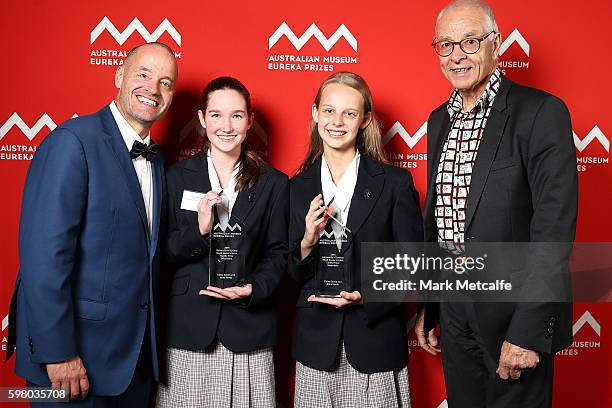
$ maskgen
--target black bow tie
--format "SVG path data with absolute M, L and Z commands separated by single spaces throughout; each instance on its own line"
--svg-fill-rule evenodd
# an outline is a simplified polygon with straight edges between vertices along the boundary
M 152 142 L 149 145 L 138 141 L 134 141 L 133 145 L 130 151 L 130 155 L 132 159 L 136 159 L 140 156 L 144 157 L 147 160 L 152 161 L 154 157 L 155 157 L 159 150 L 159 145 Z

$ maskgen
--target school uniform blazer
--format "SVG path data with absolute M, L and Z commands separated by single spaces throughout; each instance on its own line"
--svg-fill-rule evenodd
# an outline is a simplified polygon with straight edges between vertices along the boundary
M 574 240 L 577 215 L 578 189 L 576 158 L 569 112 L 561 100 L 543 91 L 519 85 L 502 76 L 500 87 L 494 101 L 478 151 L 468 196 L 465 225 L 466 249 L 473 242 L 553 242 L 570 243 Z M 548 266 L 546 259 L 550 254 L 538 254 L 538 250 L 515 262 L 521 267 L 501 277 L 529 295 L 530 302 L 480 303 L 475 304 L 481 334 L 492 356 L 499 356 L 503 339 L 527 349 L 548 353 L 553 353 L 570 345 L 572 337 L 572 304 L 567 302 L 532 302 L 542 283 L 555 285 L 571 296 L 570 272 L 566 262 Z M 424 214 L 426 241 L 437 241 L 437 229 L 434 216 L 436 198 L 435 179 L 441 152 L 451 126 L 449 115 L 445 103 L 432 112 L 428 121 L 428 175 L 429 183 Z M 437 304 L 429 303 L 425 312 L 425 323 L 427 330 L 436 326 L 439 313 Z M 568 261 L 570 245 L 566 245 L 567 253 L 559 254 Z
M 360 372 L 369 373 L 398 370 L 406 366 L 407 356 L 407 336 L 402 303 L 369 303 L 337 309 L 328 305 L 306 301 L 314 291 L 316 269 L 319 261 L 316 246 L 305 260 L 300 261 L 300 245 L 305 229 L 305 218 L 312 199 L 322 192 L 321 179 L 321 158 L 308 169 L 293 178 L 290 183 L 290 218 L 289 239 L 291 255 L 288 269 L 290 276 L 302 286 L 297 303 L 297 320 L 293 348 L 295 358 L 301 363 L 309 367 L 321 370 L 332 370 L 336 368 L 339 349 L 343 340 L 348 362 Z M 356 185 L 353 194 L 347 224 L 351 233 L 344 256 L 353 273 L 354 290 L 361 290 L 361 242 L 421 242 L 423 238 L 422 220 L 418 197 L 410 173 L 392 166 L 378 163 L 363 155 L 360 160 Z
M 288 179 L 286 175 L 268 166 L 263 167 L 256 185 L 239 192 L 233 207 L 229 224 L 242 223 L 242 233 L 239 251 L 245 255 L 246 281 L 252 284 L 253 290 L 250 298 L 237 301 L 221 300 L 201 295 L 197 292 L 208 287 L 209 235 L 200 236 L 197 219 L 197 212 L 180 209 L 183 191 L 188 190 L 205 193 L 211 190 L 205 152 L 171 166 L 167 173 L 169 210 L 168 223 L 167 259 L 174 272 L 168 303 L 167 322 L 167 346 L 192 350 L 201 350 L 210 346 L 218 339 L 225 347 L 234 352 L 247 352 L 273 346 L 276 341 L 276 305 L 274 293 L 286 270 L 288 251 L 287 240 L 288 218 Z
M 129 152 L 108 106 L 96 113 L 69 120 L 52 131 L 41 144 L 31 163 L 24 187 L 19 235 L 19 251 L 20 267 L 11 304 L 9 338 L 7 358 L 16 350 L 15 372 L 29 381 L 42 386 L 51 386 L 45 365 L 80 356 L 87 371 L 92 396 L 117 395 L 125 391 L 132 379 L 142 348 L 154 352 L 157 346 L 155 321 L 163 247 L 157 247 L 163 232 L 161 219 L 165 211 L 165 183 L 163 159 L 159 153 L 152 161 L 153 197 L 153 213 L 152 232 L 148 232 L 147 216 L 140 186 Z M 154 378 L 158 378 L 157 353 L 143 356 L 151 359 Z

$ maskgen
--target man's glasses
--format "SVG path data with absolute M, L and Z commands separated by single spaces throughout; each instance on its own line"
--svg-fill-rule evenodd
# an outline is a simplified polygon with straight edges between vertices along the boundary
M 473 54 L 479 51 L 482 42 L 492 34 L 496 33 L 496 31 L 492 31 L 487 34 L 483 36 L 479 37 L 472 37 L 466 38 L 460 41 L 455 42 L 451 41 L 436 41 L 435 38 L 432 45 L 436 53 L 441 56 L 444 57 L 451 55 L 454 49 L 455 45 L 459 45 L 460 49 L 467 54 Z

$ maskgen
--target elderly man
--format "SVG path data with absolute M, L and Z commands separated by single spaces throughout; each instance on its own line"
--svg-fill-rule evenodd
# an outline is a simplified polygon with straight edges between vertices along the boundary
M 166 113 L 172 101 L 177 75 L 177 66 L 173 51 L 162 43 L 152 43 L 133 48 L 115 74 L 115 86 L 119 89 L 115 100 L 96 113 L 67 121 L 51 132 L 41 144 L 29 168 L 23 195 L 19 239 L 20 268 L 11 304 L 8 360 L 16 347 L 15 373 L 26 379 L 29 385 L 63 389 L 76 405 L 89 407 L 124 406 L 147 406 L 151 381 L 158 378 L 155 329 L 155 310 L 159 279 L 161 227 L 165 204 L 165 186 L 163 161 L 157 147 L 150 139 L 150 127 Z
M 433 47 L 438 55 L 442 72 L 454 89 L 449 100 L 432 112 L 428 122 L 428 170 L 429 184 L 425 209 L 426 240 L 437 242 L 448 253 L 461 255 L 470 242 L 573 242 L 577 211 L 577 182 L 576 161 L 569 113 L 562 101 L 545 92 L 513 83 L 497 69 L 501 38 L 492 10 L 487 4 L 477 1 L 454 1 L 439 13 Z M 435 355 L 440 349 L 433 329 L 439 320 L 441 324 L 441 348 L 449 407 L 551 407 L 554 352 L 571 345 L 571 303 L 535 302 L 532 297 L 531 302 L 511 302 L 491 304 L 473 302 L 429 304 L 418 315 L 416 330 L 420 346 Z M 545 269 L 537 273 L 565 281 L 569 273 L 566 266 L 559 275 Z

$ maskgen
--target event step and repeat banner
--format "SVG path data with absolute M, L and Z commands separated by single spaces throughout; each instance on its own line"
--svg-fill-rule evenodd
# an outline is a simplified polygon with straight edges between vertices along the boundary
M 153 128 L 152 137 L 161 144 L 169 164 L 199 151 L 201 134 L 194 116 L 202 87 L 215 76 L 232 75 L 244 82 L 252 93 L 256 114 L 249 140 L 256 149 L 264 152 L 269 163 L 292 176 L 304 156 L 308 142 L 308 122 L 315 93 L 322 80 L 333 72 L 350 69 L 366 78 L 373 92 L 375 108 L 383 126 L 383 142 L 393 164 L 412 172 L 423 203 L 426 191 L 427 119 L 430 112 L 448 98 L 452 90 L 440 71 L 437 56 L 431 46 L 437 14 L 445 1 L 347 1 L 311 0 L 307 2 L 238 0 L 231 2 L 174 1 L 129 2 L 113 0 L 97 2 L 67 1 L 9 2 L 0 14 L 3 96 L 0 101 L 0 232 L 0 305 L 3 353 L 7 346 L 9 301 L 19 265 L 17 240 L 22 188 L 29 162 L 47 133 L 67 119 L 96 111 L 115 97 L 114 74 L 129 49 L 145 41 L 163 41 L 175 51 L 180 73 L 174 101 L 168 115 Z M 570 109 L 578 163 L 580 200 L 577 240 L 583 242 L 612 242 L 610 145 L 612 117 L 609 113 L 611 53 L 609 49 L 611 3 L 607 0 L 585 2 L 516 0 L 512 2 L 492 0 L 502 37 L 500 69 L 512 80 L 542 89 L 561 97 Z M 577 303 L 574 308 L 574 344 L 556 356 L 555 407 L 610 407 L 609 378 L 611 313 L 609 303 Z M 421 351 L 411 333 L 409 372 L 413 408 L 447 407 L 440 360 Z M 293 314 L 290 290 L 283 291 L 279 345 L 276 352 L 277 385 L 280 405 L 291 407 L 294 363 L 289 355 Z M 0 387 L 21 386 L 24 381 L 13 374 L 13 360 L 0 366 Z M 406 330 L 412 332 L 414 317 L 407 321 Z

